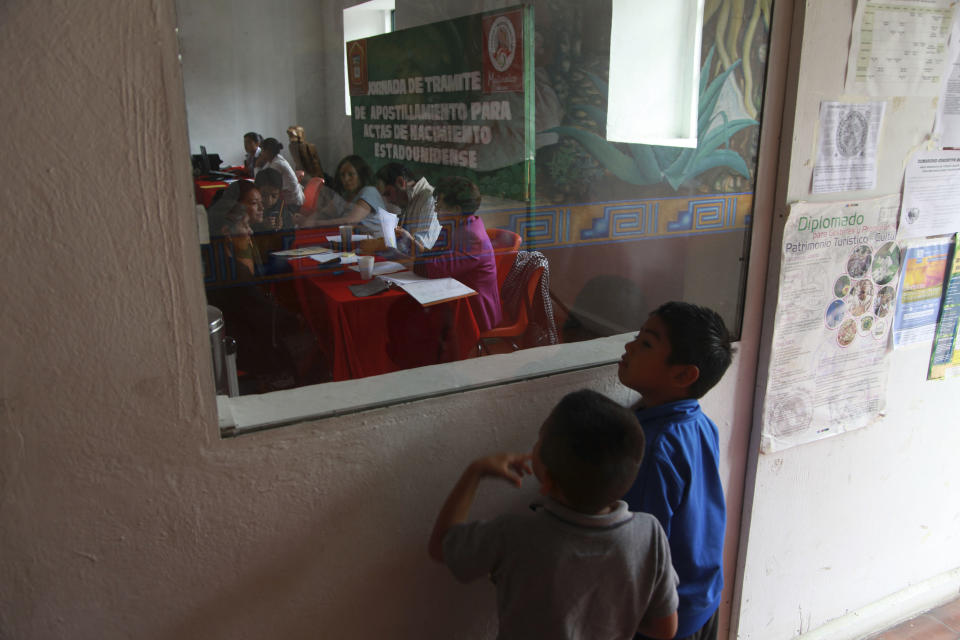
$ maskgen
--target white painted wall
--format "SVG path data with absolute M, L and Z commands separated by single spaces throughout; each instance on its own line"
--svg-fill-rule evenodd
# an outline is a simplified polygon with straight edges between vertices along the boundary
M 874 426 L 770 455 L 758 455 L 755 484 L 748 498 L 749 541 L 746 546 L 737 638 L 763 640 L 787 639 L 816 629 L 814 636 L 836 640 L 861 636 L 865 629 L 878 628 L 957 595 L 960 584 L 960 563 L 960 505 L 955 470 L 960 441 L 957 420 L 959 381 L 925 382 L 929 346 L 895 352 L 891 362 L 886 416 Z M 785 198 L 778 198 L 777 232 L 782 232 L 784 203 L 803 199 L 825 201 L 842 197 L 809 194 L 820 100 L 838 100 L 843 94 L 843 81 L 854 7 L 854 0 L 807 0 L 805 9 L 793 136 L 787 139 L 788 175 Z M 876 191 L 853 194 L 858 198 L 900 191 L 904 159 L 932 128 L 934 108 L 931 98 L 891 98 L 886 111 L 880 151 L 881 163 Z M 928 586 L 922 598 L 899 594 L 903 589 Z M 866 607 L 892 594 L 883 607 Z M 780 260 L 775 249 L 772 260 Z
M 220 154 L 226 166 L 243 163 L 242 135 L 250 130 L 277 139 L 287 147 L 286 128 L 297 123 L 304 127 L 309 141 L 316 143 L 322 164 L 331 172 L 341 157 L 350 153 L 349 120 L 343 113 L 343 81 L 342 2 L 314 2 L 310 0 L 286 0 L 268 3 L 257 0 L 176 0 L 184 91 L 189 96 L 187 113 L 191 151 L 198 154 L 200 145 Z M 286 147 L 282 153 L 290 160 Z
M 551 406 L 566 392 L 586 385 L 628 402 L 611 366 L 223 440 L 217 432 L 188 158 L 188 138 L 172 1 L 91 0 L 73 11 L 52 0 L 9 0 L 0 10 L 0 120 L 8 126 L 0 205 L 7 215 L 0 287 L 0 331 L 4 337 L 0 374 L 0 638 L 27 638 L 490 638 L 495 627 L 493 589 L 484 583 L 463 587 L 425 557 L 426 538 L 442 498 L 468 459 L 491 450 L 528 447 Z M 745 334 L 750 337 L 724 381 L 703 403 L 719 425 L 731 522 L 738 522 L 764 266 L 752 273 Z M 484 486 L 476 514 L 485 515 L 522 506 L 534 492 Z M 734 566 L 735 538 L 728 544 L 727 565 Z

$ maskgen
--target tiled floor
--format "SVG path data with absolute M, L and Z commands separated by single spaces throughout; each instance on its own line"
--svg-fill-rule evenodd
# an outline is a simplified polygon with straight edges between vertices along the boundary
M 869 640 L 960 640 L 960 599 L 958 599 L 903 623 L 891 629 L 869 637 Z

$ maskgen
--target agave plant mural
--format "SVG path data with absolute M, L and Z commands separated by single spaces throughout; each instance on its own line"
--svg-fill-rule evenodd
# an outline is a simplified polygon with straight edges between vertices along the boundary
M 694 148 L 680 148 L 635 144 L 613 143 L 588 130 L 571 126 L 559 126 L 546 130 L 575 140 L 608 171 L 625 182 L 641 186 L 653 185 L 666 182 L 675 190 L 692 179 L 713 168 L 722 167 L 750 179 L 749 169 L 741 155 L 728 147 L 731 137 L 742 129 L 760 124 L 753 118 L 728 119 L 724 110 L 714 113 L 724 84 L 739 65 L 739 61 L 734 62 L 707 84 L 707 77 L 712 65 L 714 50 L 713 46 L 701 68 L 698 105 L 698 146 Z M 578 104 L 571 107 L 583 111 L 603 128 L 606 116 L 603 110 L 593 105 Z M 597 76 L 589 73 L 592 81 L 603 94 L 607 93 L 607 83 Z

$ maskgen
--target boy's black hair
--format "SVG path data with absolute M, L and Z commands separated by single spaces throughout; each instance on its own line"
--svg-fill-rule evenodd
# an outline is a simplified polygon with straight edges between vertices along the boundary
M 714 311 L 708 308 L 684 302 L 673 301 L 664 304 L 650 314 L 657 316 L 664 322 L 671 349 L 668 364 L 696 365 L 699 370 L 699 377 L 689 388 L 690 398 L 700 398 L 720 380 L 732 361 L 733 350 L 729 333 L 721 317 Z
M 258 188 L 265 186 L 273 187 L 282 190 L 282 174 L 275 169 L 268 167 L 258 172 L 254 180 L 254 185 Z
M 244 133 L 244 139 L 248 139 L 254 141 L 259 145 L 263 139 L 261 135 L 255 132 L 250 132 Z
M 376 179 L 383 182 L 387 186 L 395 185 L 397 178 L 402 177 L 406 181 L 411 182 L 415 180 L 415 174 L 407 167 L 400 163 L 393 162 L 385 165 L 376 172 Z
M 446 206 L 459 206 L 464 216 L 472 215 L 479 209 L 481 202 L 481 195 L 477 186 L 469 179 L 459 176 L 447 176 L 439 180 L 434 190 L 434 195 L 437 199 L 442 198 Z
M 541 437 L 539 455 L 551 478 L 572 508 L 583 513 L 596 513 L 624 495 L 634 482 L 644 451 L 644 435 L 636 418 L 631 411 L 603 395 L 591 390 L 582 390 L 566 395 L 553 410 L 544 425 Z

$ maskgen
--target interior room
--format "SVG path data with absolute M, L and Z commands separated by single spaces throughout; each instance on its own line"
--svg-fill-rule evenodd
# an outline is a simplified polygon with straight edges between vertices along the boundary
M 727 511 L 719 637 L 761 640 L 866 638 L 960 596 L 960 510 L 952 471 L 960 440 L 955 425 L 957 378 L 929 380 L 932 337 L 896 348 L 879 306 L 843 341 L 838 330 L 810 359 L 810 374 L 783 377 L 783 362 L 803 360 L 784 337 L 784 327 L 815 315 L 818 331 L 833 322 L 791 277 L 804 267 L 812 285 L 842 286 L 827 270 L 796 261 L 797 212 L 827 211 L 838 202 L 880 208 L 871 239 L 896 228 L 905 170 L 917 150 L 936 151 L 937 92 L 911 88 L 882 96 L 849 84 L 848 59 L 867 0 L 707 0 L 698 4 L 699 45 L 689 69 L 703 92 L 717 91 L 706 118 L 693 104 L 692 148 L 606 140 L 597 116 L 605 105 L 615 0 L 588 7 L 558 0 L 522 4 L 525 85 L 501 99 L 523 124 L 513 147 L 488 110 L 485 123 L 510 157 L 483 158 L 465 174 L 481 186 L 483 223 L 521 237 L 520 251 L 540 254 L 549 267 L 548 299 L 557 337 L 477 350 L 478 327 L 461 355 L 369 369 L 343 355 L 329 328 L 304 317 L 303 378 L 278 390 L 249 386 L 235 397 L 218 389 L 208 313 L 212 291 L 230 289 L 236 254 L 216 252 L 202 197 L 230 186 L 226 180 L 198 180 L 196 159 L 217 155 L 221 168 L 242 166 L 246 131 L 280 139 L 292 165 L 286 130 L 299 124 L 331 177 L 341 159 L 370 144 L 355 107 L 374 96 L 353 93 L 344 63 L 347 42 L 367 41 L 367 50 L 411 30 L 515 9 L 509 2 L 397 0 L 345 18 L 349 0 L 291 0 L 285 3 L 91 0 L 80 4 L 12 0 L 0 6 L 0 114 L 8 125 L 8 183 L 0 195 L 9 220 L 0 323 L 4 336 L 0 388 L 0 636 L 14 638 L 494 638 L 497 630 L 496 593 L 488 581 L 460 584 L 426 555 L 431 526 L 447 491 L 470 459 L 497 450 L 529 451 L 550 409 L 568 392 L 588 387 L 630 406 L 639 396 L 618 382 L 618 360 L 652 309 L 674 298 L 714 307 L 736 337 L 733 365 L 700 403 L 719 428 L 720 470 Z M 820 150 L 826 106 L 866 105 L 847 121 L 837 149 L 876 143 L 875 179 L 845 190 L 824 188 Z M 527 509 L 538 489 L 529 481 L 519 489 L 484 484 L 471 513 L 478 518 Z M 851 375 L 832 354 L 852 353 L 871 344 L 870 372 Z M 787 401 L 806 398 L 815 378 L 833 380 L 830 402 Z M 698 157 L 708 137 L 723 155 Z M 279 275 L 265 282 L 278 290 L 296 279 Z M 826 415 L 823 429 L 809 428 L 811 415 Z M 856 308 L 849 285 L 837 298 Z M 437 164 L 431 183 L 454 170 Z M 835 401 L 865 397 L 854 409 Z

